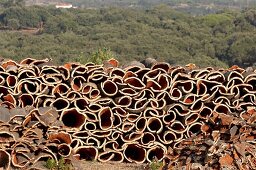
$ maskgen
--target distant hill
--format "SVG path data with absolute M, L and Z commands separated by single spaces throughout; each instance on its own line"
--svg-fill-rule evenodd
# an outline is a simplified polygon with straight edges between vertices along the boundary
M 140 8 L 151 8 L 157 5 L 161 4 L 165 4 L 170 6 L 181 11 L 189 13 L 196 15 L 212 13 L 214 13 L 225 8 L 232 9 L 244 9 L 250 7 L 255 7 L 256 5 L 256 0 L 25 0 L 27 5 L 52 5 L 60 3 L 72 3 L 72 4 L 81 8 L 92 8 L 113 7 L 117 7 Z
M 62 1 L 69 2 L 80 5 L 93 5 L 97 6 L 106 5 L 120 5 L 125 6 L 129 5 L 146 6 L 161 4 L 162 3 L 172 5 L 182 4 L 186 3 L 191 5 L 194 4 L 211 4 L 227 6 L 244 6 L 255 5 L 256 0 L 59 0 Z

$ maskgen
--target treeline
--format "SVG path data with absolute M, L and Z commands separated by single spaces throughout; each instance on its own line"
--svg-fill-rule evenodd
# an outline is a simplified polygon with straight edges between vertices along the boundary
M 202 15 L 206 14 L 215 13 L 223 9 L 244 9 L 250 7 L 256 7 L 256 0 L 117 0 L 65 0 L 64 1 L 83 8 L 91 8 L 114 7 L 137 8 L 148 9 L 160 4 L 164 4 L 174 8 L 179 11 L 187 13 L 194 15 Z
M 256 5 L 256 1 L 254 0 L 204 0 L 117 0 L 67 0 L 63 0 L 66 2 L 72 3 L 75 5 L 87 7 L 108 7 L 112 6 L 127 7 L 131 6 L 136 7 L 142 7 L 146 8 L 161 4 L 164 4 L 172 6 L 176 6 L 182 4 L 187 4 L 190 6 L 205 5 L 209 5 L 213 4 L 218 6 L 229 7 L 233 6 L 234 7 L 246 7 L 254 5 Z
M 194 63 L 201 67 L 210 66 L 226 67 L 235 64 L 242 66 L 250 66 L 256 63 L 256 9 L 250 9 L 242 11 L 225 11 L 215 14 L 194 17 L 190 15 L 176 11 L 165 5 L 160 5 L 151 9 L 144 10 L 140 9 L 114 8 L 88 9 L 60 9 L 40 7 L 35 6 L 31 7 L 24 7 L 16 6 L 5 9 L 0 15 L 0 25 L 3 29 L 0 32 L 0 55 L 4 57 L 12 58 L 17 60 L 26 57 L 33 57 L 37 58 L 52 57 L 54 61 L 60 64 L 68 61 L 87 61 L 87 57 L 91 55 L 95 51 L 104 47 L 108 47 L 121 62 L 125 62 L 133 60 L 142 60 L 147 57 L 151 57 L 161 61 L 166 61 L 172 64 L 179 64 Z M 38 28 L 37 34 L 31 34 L 21 31 L 28 28 Z

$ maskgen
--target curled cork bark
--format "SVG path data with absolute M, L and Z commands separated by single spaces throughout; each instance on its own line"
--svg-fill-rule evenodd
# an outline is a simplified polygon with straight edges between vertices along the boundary
M 48 159 L 54 159 L 57 163 L 60 156 L 68 160 L 76 159 L 87 160 L 97 160 L 101 162 L 113 161 L 118 162 L 147 163 L 154 161 L 163 161 L 169 169 L 184 167 L 188 169 L 221 169 L 234 166 L 238 169 L 255 169 L 255 149 L 256 96 L 256 72 L 234 66 L 228 69 L 204 68 L 198 68 L 193 64 L 189 64 L 184 67 L 171 65 L 167 63 L 148 59 L 144 61 L 145 65 L 137 61 L 120 68 L 118 61 L 112 59 L 101 65 L 90 63 L 83 65 L 79 63 L 68 63 L 62 66 L 54 66 L 49 59 L 39 60 L 28 58 L 18 63 L 11 60 L 3 60 L 0 64 L 0 169 L 32 169 Z

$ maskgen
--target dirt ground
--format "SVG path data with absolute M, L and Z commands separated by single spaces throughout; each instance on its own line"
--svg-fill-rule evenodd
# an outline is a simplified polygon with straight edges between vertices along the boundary
M 149 165 L 148 164 L 144 164 L 126 163 L 121 163 L 111 162 L 103 163 L 95 161 L 85 161 L 77 160 L 73 160 L 72 159 L 71 164 L 65 164 L 64 169 L 75 170 L 151 170 Z M 29 167 L 29 168 L 33 168 L 29 170 L 34 170 L 34 167 L 36 170 L 40 169 L 41 170 L 50 170 L 49 168 L 46 167 L 46 162 L 40 161 L 38 161 L 33 167 Z M 61 165 L 60 169 L 64 168 Z M 54 169 L 50 169 L 53 170 L 57 170 L 55 168 Z M 4 170 L 2 169 L 0 168 L 0 170 Z M 11 170 L 15 170 L 17 169 L 13 169 Z
M 75 170 L 149 170 L 149 167 L 145 164 L 135 165 L 137 164 L 123 163 L 104 163 L 88 161 L 80 162 L 75 164 L 74 166 Z

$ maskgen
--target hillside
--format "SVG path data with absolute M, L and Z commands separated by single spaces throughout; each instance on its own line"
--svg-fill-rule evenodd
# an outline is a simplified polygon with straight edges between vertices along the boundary
M 77 7 L 82 8 L 96 8 L 109 7 L 142 8 L 147 9 L 162 4 L 164 4 L 169 6 L 180 11 L 188 13 L 195 15 L 200 15 L 204 14 L 215 13 L 223 9 L 244 9 L 250 7 L 256 7 L 256 0 L 117 0 L 62 0 L 26 0 L 26 4 L 30 6 L 31 5 L 52 5 L 62 3 L 70 3 Z
M 81 6 L 81 5 L 88 6 L 94 6 L 98 7 L 107 6 L 136 6 L 147 7 L 156 5 L 161 4 L 167 4 L 173 6 L 179 5 L 180 4 L 197 5 L 201 4 L 202 5 L 211 5 L 209 4 L 223 6 L 228 6 L 232 7 L 233 6 L 242 7 L 255 5 L 256 1 L 254 0 L 117 0 L 67 0 L 25 0 L 26 2 L 31 4 L 36 3 L 47 3 L 49 4 L 57 2 L 61 3 L 66 2 L 72 3 Z
M 224 67 L 235 64 L 242 66 L 252 66 L 256 61 L 255 55 L 256 51 L 255 45 L 256 41 L 255 27 L 256 9 L 251 9 L 240 11 L 225 10 L 216 14 L 212 14 L 194 17 L 190 15 L 173 10 L 172 8 L 164 5 L 160 5 L 150 9 L 105 8 L 103 9 L 57 9 L 49 7 L 19 7 L 19 6 L 7 8 L 0 13 L 0 55 L 18 60 L 24 57 L 32 56 L 37 58 L 52 57 L 56 63 L 63 63 L 69 61 L 78 61 L 85 62 L 90 55 L 98 49 L 105 47 L 110 49 L 116 57 L 122 62 L 137 60 L 142 60 L 148 57 L 151 57 L 161 61 L 166 61 L 173 65 L 180 64 L 182 65 L 193 62 L 201 66 L 213 66 Z M 33 30 L 30 35 L 26 30 L 28 29 Z M 32 32 L 37 29 L 37 32 Z

